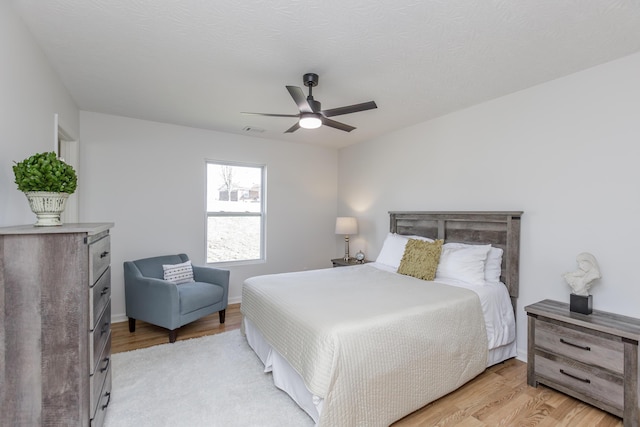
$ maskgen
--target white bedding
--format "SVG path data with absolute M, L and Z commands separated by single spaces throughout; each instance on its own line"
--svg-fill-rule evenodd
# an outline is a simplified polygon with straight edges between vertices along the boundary
M 515 317 L 512 304 L 506 286 L 502 283 L 493 283 L 485 282 L 484 286 L 471 285 L 464 282 L 452 279 L 439 279 L 438 282 L 441 283 L 464 288 L 474 291 L 480 299 L 483 314 L 486 326 L 487 333 L 488 349 L 491 350 L 511 343 L 515 341 Z M 393 268 L 384 264 L 378 263 L 371 263 L 367 265 L 390 272 L 396 272 Z M 490 362 L 489 366 L 495 364 Z M 515 353 L 511 356 L 515 357 Z
M 461 286 L 455 287 L 416 279 L 385 270 L 383 266 L 369 264 L 360 266 L 263 276 L 247 279 L 243 288 L 242 313 L 266 340 L 262 345 L 272 347 L 276 354 L 269 355 L 270 349 L 254 349 L 262 358 L 283 359 L 275 362 L 288 364 L 310 392 L 308 400 L 315 406 L 322 401 L 318 424 L 327 426 L 386 425 L 459 387 L 484 370 L 489 346 L 499 347 L 508 343 L 515 333 L 513 326 L 502 324 L 499 319 L 513 315 L 507 294 L 508 310 L 489 310 L 492 305 L 500 304 L 501 298 L 488 297 L 491 287 L 487 287 L 484 297 Z M 309 412 L 304 403 L 299 401 L 300 405 Z

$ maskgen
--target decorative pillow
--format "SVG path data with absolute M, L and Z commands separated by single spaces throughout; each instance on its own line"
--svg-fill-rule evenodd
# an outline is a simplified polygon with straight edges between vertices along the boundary
M 398 273 L 418 278 L 424 280 L 431 281 L 434 279 L 442 251 L 443 240 L 437 240 L 432 242 L 414 239 L 409 239 L 406 245 L 404 253 L 399 267 L 397 271 Z
M 391 266 L 396 269 L 399 267 L 402 258 L 405 250 L 405 247 L 410 237 L 419 240 L 432 241 L 434 240 L 418 236 L 409 236 L 399 235 L 395 233 L 388 233 L 381 250 L 376 260 L 376 262 L 382 263 Z
M 177 284 L 181 284 L 185 283 L 194 282 L 192 265 L 190 260 L 183 263 L 172 265 L 163 265 L 164 275 L 164 279 L 173 283 Z
M 435 279 L 452 279 L 459 280 L 472 285 L 484 285 L 485 281 L 485 262 L 492 245 L 473 245 L 445 244 L 443 246 L 439 264 L 436 273 Z

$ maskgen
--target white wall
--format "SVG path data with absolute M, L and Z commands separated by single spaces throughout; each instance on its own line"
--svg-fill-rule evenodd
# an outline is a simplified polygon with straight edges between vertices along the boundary
M 353 239 L 352 252 L 363 247 L 369 258 L 375 259 L 389 227 L 388 210 L 522 210 L 520 293 L 517 311 L 517 341 L 520 358 L 526 354 L 526 323 L 525 306 L 545 298 L 568 302 L 570 289 L 559 274 L 576 269 L 575 256 L 582 251 L 592 252 L 599 261 L 603 277 L 592 288 L 594 308 L 640 317 L 640 289 L 637 276 L 637 242 L 640 235 L 640 78 L 640 53 L 399 131 L 368 142 L 342 149 L 339 154 L 339 209 L 343 214 L 352 213 L 360 219 L 360 234 Z
M 112 229 L 112 312 L 115 320 L 125 320 L 122 261 L 172 253 L 186 252 L 195 264 L 204 264 L 205 257 L 205 160 L 239 161 L 267 165 L 267 262 L 260 264 L 230 266 L 231 274 L 230 301 L 239 303 L 243 279 L 256 275 L 278 272 L 331 267 L 330 259 L 336 257 L 334 228 L 337 194 L 337 149 L 274 141 L 87 112 L 80 113 L 81 131 L 80 217 L 83 222 L 114 222 L 116 227 Z
M 38 152 L 54 151 L 55 135 L 54 114 L 58 114 L 60 123 L 69 135 L 78 135 L 79 127 L 79 116 L 78 109 L 44 55 L 20 19 L 15 14 L 8 2 L 0 2 L 0 74 L 0 212 L 0 226 L 34 223 L 36 218 L 29 208 L 26 198 L 16 187 L 12 168 L 14 161 L 20 161 Z

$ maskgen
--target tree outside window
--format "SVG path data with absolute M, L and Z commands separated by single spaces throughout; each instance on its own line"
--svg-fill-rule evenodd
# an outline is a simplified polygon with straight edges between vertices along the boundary
M 264 259 L 264 185 L 265 167 L 239 164 L 208 161 L 206 165 L 207 183 L 207 251 L 206 258 L 208 263 L 260 260 Z

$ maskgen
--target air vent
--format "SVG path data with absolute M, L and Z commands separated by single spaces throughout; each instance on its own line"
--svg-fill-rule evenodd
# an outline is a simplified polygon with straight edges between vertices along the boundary
M 262 133 L 266 130 L 263 129 L 249 126 L 247 126 L 243 128 L 243 131 L 247 132 L 258 133 Z

